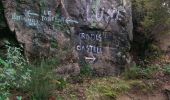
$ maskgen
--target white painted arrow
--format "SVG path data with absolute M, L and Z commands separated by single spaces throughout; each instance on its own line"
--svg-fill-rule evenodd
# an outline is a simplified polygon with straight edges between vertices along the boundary
M 93 55 L 92 57 L 85 57 L 86 60 L 92 60 L 93 63 L 96 59 Z
M 67 24 L 71 23 L 75 23 L 78 24 L 79 22 L 75 20 L 67 18 L 66 21 Z
M 31 13 L 31 11 L 29 9 L 27 12 L 26 10 L 26 14 L 29 18 L 30 16 L 31 15 L 36 16 L 40 16 L 36 13 Z

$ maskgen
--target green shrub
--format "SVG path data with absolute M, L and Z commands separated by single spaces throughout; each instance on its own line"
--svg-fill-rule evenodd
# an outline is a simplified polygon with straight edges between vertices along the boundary
M 83 65 L 80 70 L 80 74 L 83 76 L 91 76 L 92 74 L 92 67 L 88 64 L 83 64 Z
M 4 60 L 0 58 L 0 100 L 6 100 L 10 96 L 10 92 L 8 92 L 12 89 L 15 89 L 19 91 L 17 92 L 27 93 L 30 95 L 30 99 L 35 100 L 47 100 L 55 89 L 64 89 L 67 83 L 64 79 L 55 75 L 54 71 L 55 67 L 59 64 L 59 59 L 55 58 L 47 60 L 38 61 L 34 64 L 28 64 L 21 52 L 22 52 L 21 48 L 13 46 L 8 42 L 6 41 L 7 52 L 6 59 Z
M 125 93 L 130 90 L 131 86 L 130 87 L 130 83 L 120 79 L 112 77 L 109 77 L 105 78 L 100 78 L 94 79 L 87 90 L 86 89 L 87 100 L 99 100 L 97 99 L 102 100 L 116 100 L 117 96 L 118 96 L 123 93 Z
M 163 68 L 164 73 L 170 75 L 170 65 L 168 65 L 164 67 Z
M 25 86 L 30 80 L 30 74 L 31 70 L 26 66 L 27 64 L 27 63 L 23 56 L 21 52 L 22 51 L 21 48 L 13 46 L 8 42 L 6 42 L 7 51 L 7 55 L 6 60 L 4 60 L 0 58 L 0 98 L 1 98 L 5 99 L 9 97 L 10 92 L 9 91 L 14 88 L 19 89 Z
M 29 86 L 28 91 L 29 89 L 30 94 L 32 99 L 39 100 L 47 100 L 50 94 L 50 90 L 55 86 L 51 85 L 50 81 L 52 77 L 51 74 L 52 73 L 48 71 L 48 69 L 42 67 L 45 67 L 41 65 L 40 67 L 32 66 L 36 68 L 31 69 L 34 70 L 31 74 L 31 82 L 26 86 Z
M 132 67 L 126 71 L 125 71 L 124 75 L 126 79 L 133 79 L 148 78 L 152 78 L 155 73 L 159 71 L 160 71 L 162 70 L 158 67 L 148 66 L 146 68 L 144 67 L 138 66 L 134 66 Z
M 130 68 L 131 69 L 126 70 L 124 74 L 125 76 L 125 78 L 130 79 L 135 79 L 140 77 L 141 69 L 139 66 L 134 66 Z
M 162 72 L 166 74 L 170 75 L 170 65 L 167 65 L 163 66 L 159 67 L 161 66 L 150 66 L 144 67 L 138 66 L 134 66 L 129 69 L 125 71 L 126 72 L 122 74 L 124 75 L 126 79 L 136 79 L 147 78 L 151 78 L 157 73 Z
M 63 79 L 58 77 L 54 72 L 55 67 L 59 64 L 58 60 L 54 59 L 49 59 L 51 60 L 43 60 L 35 64 L 30 65 L 32 70 L 31 76 L 31 80 L 27 85 L 27 87 L 25 87 L 25 90 L 29 92 L 30 96 L 31 99 L 36 100 L 48 100 L 48 98 L 52 95 L 53 95 L 52 91 L 53 92 L 58 89 L 63 89 L 66 85 L 66 81 Z
M 63 78 L 59 77 L 61 78 L 57 78 L 58 83 L 57 81 L 56 84 L 58 90 L 62 90 L 66 87 L 67 83 L 67 81 Z

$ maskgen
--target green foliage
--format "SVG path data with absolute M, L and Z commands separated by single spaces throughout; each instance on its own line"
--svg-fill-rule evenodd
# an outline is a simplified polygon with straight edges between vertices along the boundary
M 125 81 L 121 80 L 117 78 L 111 77 L 112 78 L 106 77 L 108 78 L 99 78 L 95 80 L 94 79 L 90 86 L 87 90 L 86 93 L 87 91 L 86 96 L 87 94 L 87 100 L 97 100 L 95 99 L 102 100 L 116 100 L 116 97 L 122 93 L 124 93 L 128 91 L 131 87 L 129 83 Z
M 32 70 L 33 70 L 31 74 L 31 80 L 27 85 L 25 88 L 25 91 L 29 92 L 30 96 L 33 100 L 48 100 L 48 98 L 53 94 L 51 93 L 55 91 L 53 90 L 59 89 L 63 89 L 66 85 L 66 81 L 63 79 L 59 77 L 54 73 L 54 69 L 59 63 L 57 59 L 52 59 L 48 60 L 43 60 L 38 63 L 34 64 L 35 65 L 30 65 Z
M 26 86 L 29 86 L 28 89 L 31 95 L 32 99 L 39 100 L 47 100 L 50 94 L 50 90 L 54 88 L 54 86 L 50 83 L 53 77 L 52 75 L 51 77 L 52 73 L 53 72 L 49 71 L 49 69 L 47 65 L 43 65 L 43 63 L 39 66 L 32 66 L 32 70 L 34 70 L 31 74 L 31 82 Z
M 150 32 L 154 30 L 151 30 L 158 25 L 161 25 L 166 23 L 170 16 L 170 14 L 168 12 L 168 7 L 164 6 L 163 7 L 163 3 L 166 1 L 158 0 L 153 0 L 155 1 L 149 0 L 134 0 L 132 1 L 133 5 L 133 16 L 135 20 L 134 19 L 135 23 L 137 20 L 138 24 L 139 24 L 143 26 L 144 29 L 145 27 L 146 32 Z
M 61 63 L 60 62 L 60 61 L 58 57 L 53 57 L 55 58 L 50 58 L 46 60 L 45 61 L 46 65 L 51 66 L 50 68 L 54 68 Z M 40 60 L 40 62 L 41 62 L 41 61 Z
M 170 16 L 170 14 L 168 12 L 168 8 L 163 6 L 163 3 L 165 3 L 161 0 L 153 0 L 155 1 L 148 0 L 144 0 L 144 8 L 146 12 L 146 16 L 145 16 L 143 21 L 142 24 L 144 27 L 146 29 L 150 31 L 152 31 L 152 29 L 158 25 L 166 24 L 166 22 Z
M 157 47 L 155 45 L 156 49 L 154 48 L 153 50 L 153 45 L 156 44 L 155 35 L 156 37 L 158 33 L 159 34 L 167 32 L 169 30 L 168 26 L 169 28 L 170 22 L 169 24 L 170 13 L 168 13 L 168 7 L 163 5 L 164 4 L 166 0 L 132 0 L 133 19 L 134 29 L 134 40 L 132 46 L 133 50 L 136 52 L 137 52 L 139 58 L 143 60 L 149 58 L 153 59 L 159 55 L 161 54 L 160 51 L 161 50 Z
M 52 38 L 51 41 L 51 47 L 54 48 L 58 48 L 58 44 L 57 40 Z
M 146 93 L 150 92 L 154 92 L 152 91 L 156 88 L 156 84 L 155 86 L 154 82 L 150 81 L 149 82 L 145 82 L 138 80 L 133 80 L 129 83 L 131 86 L 132 91 L 134 88 L 134 90 L 138 90 L 138 91 Z
M 141 68 L 138 66 L 134 66 L 132 67 L 127 71 L 125 71 L 124 76 L 125 74 L 125 78 L 131 79 L 135 79 L 140 77 L 141 75 L 140 76 Z
M 143 67 L 139 66 L 135 65 L 137 66 L 132 66 L 130 69 L 126 70 L 124 74 L 123 74 L 126 79 L 139 79 L 148 78 L 146 79 L 154 77 L 155 74 L 161 72 L 162 72 L 166 74 L 170 75 L 170 65 L 160 66 L 162 67 L 158 66 L 151 66 Z
M 47 2 L 44 0 L 40 0 L 40 5 L 41 7 L 45 7 Z
M 7 52 L 7 56 L 6 60 L 4 60 L 0 58 L 0 81 L 1 79 L 0 84 L 0 98 L 6 99 L 7 97 L 8 99 L 9 93 L 10 95 L 9 90 L 12 88 L 17 88 L 19 89 L 25 86 L 30 80 L 30 74 L 31 70 L 26 66 L 27 64 L 27 63 L 22 54 L 21 53 L 21 49 L 17 47 L 13 46 L 10 46 L 10 43 L 6 42 Z
M 62 90 L 66 87 L 67 83 L 66 79 L 59 77 L 61 78 L 57 78 L 58 83 L 57 81 L 56 84 L 58 90 Z
M 10 96 L 10 92 L 8 92 L 12 89 L 16 89 L 21 92 L 23 93 L 27 93 L 30 95 L 30 99 L 37 100 L 47 100 L 52 94 L 52 93 L 55 89 L 59 89 L 61 90 L 66 87 L 67 82 L 62 78 L 57 76 L 54 72 L 56 66 L 60 64 L 59 60 L 58 58 L 54 58 L 40 61 L 38 61 L 34 64 L 28 64 L 24 57 L 21 53 L 22 52 L 20 48 L 13 46 L 8 42 L 6 42 L 7 51 L 6 60 L 0 59 L 0 99 L 4 100 Z M 21 97 L 17 97 L 18 100 L 22 99 Z
M 148 78 L 152 78 L 155 73 L 159 71 L 160 71 L 162 70 L 158 67 L 148 66 L 146 68 L 139 66 L 134 66 L 132 67 L 125 72 L 124 75 L 126 79 L 135 79 Z
M 92 66 L 91 66 L 88 64 L 83 64 L 83 65 L 80 70 L 80 74 L 83 76 L 91 76 L 92 74 Z
M 27 62 L 21 52 L 22 52 L 21 48 L 15 47 L 10 45 L 10 44 L 7 40 L 6 42 L 6 47 L 8 48 L 7 51 L 7 58 L 6 62 L 10 65 L 16 67 L 24 66 L 28 63 Z
M 86 79 L 91 78 L 93 74 L 92 67 L 91 65 L 84 62 L 81 62 L 80 65 L 81 65 L 80 70 L 80 74 L 75 76 L 71 76 L 68 80 L 72 83 L 83 83 Z
M 17 100 L 22 100 L 22 96 L 17 96 L 17 98 L 16 96 Z
M 170 65 L 167 65 L 163 67 L 163 69 L 164 73 L 170 75 Z
M 0 58 L 0 66 L 6 66 L 7 68 L 8 65 L 4 60 Z

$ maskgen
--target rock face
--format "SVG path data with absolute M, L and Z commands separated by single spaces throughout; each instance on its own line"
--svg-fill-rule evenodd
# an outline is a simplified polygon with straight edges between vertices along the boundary
M 131 4 L 131 0 L 2 0 L 3 5 L 5 9 L 5 17 L 7 21 L 9 27 L 12 32 L 15 32 L 18 42 L 24 45 L 25 55 L 30 59 L 40 57 L 60 56 L 59 57 L 64 66 L 74 65 L 76 63 L 76 68 L 80 67 L 82 69 L 88 64 L 96 75 L 112 75 L 118 73 L 127 66 L 130 61 L 129 55 L 130 43 L 129 43 L 132 38 L 132 32 L 133 24 L 132 26 Z
M 170 52 L 170 38 L 169 40 L 170 36 L 170 32 L 165 33 L 167 34 L 157 34 L 155 37 L 155 38 L 158 43 L 157 44 L 161 50 L 162 51 L 168 54 L 169 56 Z

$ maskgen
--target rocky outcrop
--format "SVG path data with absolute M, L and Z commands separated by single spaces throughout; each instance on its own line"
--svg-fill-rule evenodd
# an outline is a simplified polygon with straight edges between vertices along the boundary
M 132 26 L 131 4 L 131 0 L 47 0 L 3 0 L 3 5 L 5 9 L 5 16 L 9 26 L 10 30 L 16 34 L 18 42 L 24 46 L 25 54 L 28 58 L 47 57 L 56 55 L 60 57 L 62 63 L 66 66 L 71 66 L 77 63 L 76 66 L 83 67 L 87 65 L 91 66 L 95 74 L 100 75 L 112 75 L 120 72 L 126 66 L 130 63 L 129 51 L 130 49 L 130 43 L 129 43 L 132 38 L 132 32 L 133 24 Z
M 162 51 L 168 54 L 169 56 L 170 50 L 170 42 L 169 37 L 170 39 L 170 33 L 169 35 L 170 32 L 166 32 L 168 33 L 160 34 L 156 34 L 155 37 L 154 37 L 157 42 L 157 44 L 156 44 L 160 49 Z

